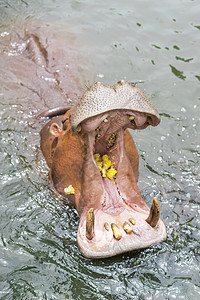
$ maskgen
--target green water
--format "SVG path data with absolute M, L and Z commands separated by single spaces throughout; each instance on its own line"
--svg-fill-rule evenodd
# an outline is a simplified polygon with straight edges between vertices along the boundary
M 39 148 L 39 125 L 33 127 L 30 120 L 39 112 L 41 107 L 35 107 L 34 102 L 29 101 L 29 95 L 17 88 L 17 79 L 11 69 L 1 65 L 0 82 L 0 233 L 0 299 L 150 299 L 200 299 L 199 232 L 200 169 L 199 165 L 200 147 L 200 60 L 199 52 L 200 38 L 200 1 L 179 0 L 153 1 L 98 1 L 85 0 L 79 1 L 50 0 L 18 1 L 0 0 L 0 52 L 6 51 L 20 51 L 13 44 L 12 35 L 23 22 L 29 23 L 37 19 L 40 23 L 57 24 L 72 36 L 78 52 L 84 53 L 85 60 L 81 75 L 91 84 L 98 80 L 111 85 L 121 79 L 136 83 L 149 97 L 160 113 L 162 118 L 160 126 L 133 133 L 140 155 L 140 172 L 139 187 L 145 200 L 149 206 L 155 194 L 159 198 L 162 218 L 167 228 L 168 237 L 166 241 L 143 251 L 134 252 L 103 260 L 94 260 L 83 258 L 78 249 L 76 235 L 79 219 L 73 207 L 63 204 L 55 193 L 48 180 L 48 170 Z M 5 39 L 10 41 L 5 47 Z

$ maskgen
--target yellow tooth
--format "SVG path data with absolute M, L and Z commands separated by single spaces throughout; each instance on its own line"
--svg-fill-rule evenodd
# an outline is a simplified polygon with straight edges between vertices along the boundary
M 129 218 L 129 222 L 133 225 L 135 225 L 135 222 L 133 218 Z
M 106 117 L 103 122 L 106 123 L 108 123 L 108 119 Z
M 115 223 L 112 223 L 111 226 L 113 232 L 113 236 L 118 240 L 120 240 L 122 236 L 122 235 L 118 227 Z
M 128 117 L 130 121 L 134 120 L 134 116 L 133 115 L 129 115 Z
M 157 197 L 154 197 L 153 200 L 150 210 L 150 212 L 148 218 L 147 217 L 146 221 L 151 227 L 155 227 L 157 225 L 159 218 L 160 212 L 159 205 Z
M 86 235 L 89 240 L 91 240 L 93 237 L 94 221 L 94 209 L 92 208 L 91 207 L 88 211 L 86 218 Z
M 109 230 L 109 224 L 106 222 L 104 225 L 105 228 L 108 232 Z
M 77 132 L 80 132 L 81 130 L 81 125 L 79 124 L 76 129 Z
M 131 233 L 132 231 L 132 227 L 131 229 L 130 223 L 129 225 L 126 221 L 125 223 L 124 221 L 123 228 L 126 233 Z
M 150 125 L 154 124 L 152 122 L 152 118 L 148 116 L 146 121 L 148 121 L 146 122 Z

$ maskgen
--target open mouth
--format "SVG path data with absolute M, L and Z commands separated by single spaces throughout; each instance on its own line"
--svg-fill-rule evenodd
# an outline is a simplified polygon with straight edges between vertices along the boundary
M 86 159 L 84 169 L 85 178 L 82 196 L 84 199 L 84 205 L 81 209 L 79 226 L 77 236 L 80 250 L 84 256 L 96 258 L 113 256 L 123 252 L 149 247 L 166 239 L 166 230 L 164 224 L 159 218 L 159 206 L 157 198 L 153 199 L 152 205 L 150 210 L 146 205 L 141 195 L 137 186 L 138 172 L 138 154 L 133 141 L 127 128 L 138 129 L 143 129 L 150 125 L 154 125 L 154 120 L 150 114 L 140 113 L 131 111 L 126 110 L 113 110 L 85 120 L 77 127 L 77 131 L 84 136 L 87 141 Z

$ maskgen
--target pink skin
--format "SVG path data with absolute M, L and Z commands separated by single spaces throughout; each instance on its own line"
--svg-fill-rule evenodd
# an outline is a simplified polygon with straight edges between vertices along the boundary
M 84 256 L 96 258 L 113 256 L 123 252 L 149 247 L 166 239 L 166 231 L 165 226 L 160 219 L 154 229 L 145 221 L 149 214 L 149 209 L 146 205 L 141 195 L 137 186 L 137 178 L 132 167 L 124 145 L 124 129 L 127 127 L 133 127 L 127 117 L 127 112 L 111 112 L 94 118 L 94 122 L 90 119 L 82 123 L 82 135 L 85 131 L 85 139 L 87 139 L 89 146 L 87 149 L 87 158 L 84 165 L 84 171 L 83 190 L 80 211 L 80 222 L 77 235 L 78 242 L 80 250 Z M 92 154 L 100 152 L 102 154 L 108 154 L 110 158 L 115 156 L 115 167 L 117 171 L 115 180 L 111 180 L 107 178 L 102 178 Z M 91 240 L 87 238 L 86 229 L 86 217 L 87 213 L 90 208 L 94 208 L 94 225 L 93 236 Z M 110 134 L 118 130 L 117 140 L 112 148 L 113 150 L 110 154 L 105 146 Z M 120 230 L 122 235 L 121 239 L 117 240 L 113 235 L 111 227 L 112 222 L 116 224 Z M 146 121 L 147 116 L 139 116 L 135 118 L 136 126 L 143 128 Z M 99 143 L 95 139 L 95 129 L 100 125 L 102 137 Z M 133 230 L 131 233 L 127 234 L 122 227 L 124 222 L 128 222 Z M 109 124 L 101 122 L 105 117 L 109 119 Z M 129 220 L 130 218 L 134 219 L 136 225 L 132 225 Z M 105 229 L 104 225 L 107 222 L 109 226 L 109 231 Z

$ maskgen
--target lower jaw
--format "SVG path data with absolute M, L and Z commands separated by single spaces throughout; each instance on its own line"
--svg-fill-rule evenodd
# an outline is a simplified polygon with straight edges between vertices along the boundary
M 161 242 L 166 239 L 166 231 L 164 223 L 159 219 L 156 226 L 152 227 L 147 221 L 150 211 L 147 207 L 143 199 L 142 200 L 144 204 L 143 206 L 137 204 L 132 201 L 128 203 L 124 201 L 122 197 L 119 194 L 116 202 L 117 193 L 119 193 L 117 186 L 117 180 L 115 184 L 107 179 L 105 179 L 110 185 L 112 184 L 115 190 L 114 192 L 115 196 L 105 201 L 105 194 L 104 199 L 100 199 L 99 205 L 92 208 L 94 216 L 94 220 L 92 232 L 92 236 L 88 239 L 87 226 L 87 215 L 90 208 L 85 208 L 82 213 L 80 218 L 80 222 L 77 235 L 77 239 L 80 250 L 83 256 L 90 258 L 102 258 L 111 257 L 123 253 L 149 247 L 153 245 Z M 120 235 L 118 236 L 113 229 L 113 223 Z M 128 231 L 127 228 L 127 223 L 128 225 Z
M 142 211 L 138 206 L 134 209 L 125 205 L 123 210 L 117 215 L 111 215 L 103 210 L 99 209 L 94 210 L 94 226 L 93 230 L 94 234 L 91 240 L 87 238 L 86 225 L 86 216 L 87 212 L 84 212 L 81 216 L 80 222 L 77 235 L 78 244 L 81 252 L 85 257 L 92 258 L 101 258 L 114 256 L 122 253 L 140 249 L 149 247 L 153 245 L 161 242 L 166 239 L 166 231 L 165 226 L 160 219 L 155 227 L 151 227 L 146 221 L 148 214 L 146 211 Z M 112 224 L 115 224 L 118 228 L 121 234 L 121 236 L 119 240 L 113 236 Z M 131 232 L 127 233 L 124 228 L 124 223 L 128 223 L 131 228 Z M 130 221 L 130 219 L 134 220 L 135 224 L 133 225 Z M 107 229 L 105 228 L 105 224 L 107 224 Z

